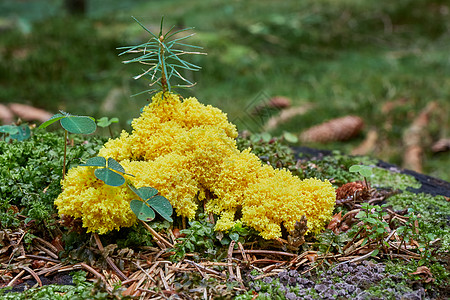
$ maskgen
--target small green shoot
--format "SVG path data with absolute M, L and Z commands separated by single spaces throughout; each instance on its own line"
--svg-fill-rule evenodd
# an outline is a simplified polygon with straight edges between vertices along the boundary
M 108 127 L 109 131 L 111 137 L 113 137 L 112 131 L 111 128 L 111 124 L 114 123 L 118 123 L 119 121 L 119 119 L 115 117 L 110 119 L 106 117 L 103 117 L 97 120 L 97 126 L 101 127 L 103 128 Z
M 282 137 L 285 140 L 289 143 L 294 144 L 298 142 L 298 137 L 296 135 L 286 131 L 284 131 Z
M 68 133 L 81 134 L 90 134 L 96 131 L 97 126 L 96 125 L 94 118 L 86 116 L 79 116 L 71 115 L 61 110 L 60 113 L 54 115 L 48 120 L 40 125 L 39 128 L 45 128 L 54 123 L 58 121 L 65 131 L 64 141 L 65 139 L 64 148 L 63 173 L 63 181 L 65 176 L 67 145 Z
M 424 233 L 424 224 L 421 219 L 420 215 L 414 212 L 414 209 L 410 208 L 409 207 L 407 215 L 405 215 L 406 221 L 402 225 L 397 228 L 397 233 L 401 238 L 401 242 L 399 248 L 403 246 L 410 245 L 414 245 L 418 248 L 421 258 L 418 263 L 420 266 L 425 264 L 436 260 L 433 252 L 431 246 L 431 242 L 436 239 L 435 234 L 431 233 Z
M 180 73 L 181 70 L 198 71 L 201 67 L 183 60 L 181 57 L 186 54 L 205 54 L 200 52 L 176 49 L 176 47 L 196 49 L 203 49 L 200 47 L 187 44 L 182 41 L 194 35 L 192 34 L 174 39 L 170 39 L 182 32 L 192 29 L 190 28 L 174 31 L 175 26 L 165 33 L 163 33 L 163 18 L 161 19 L 159 35 L 154 34 L 135 18 L 132 18 L 147 32 L 151 35 L 148 42 L 135 46 L 118 47 L 118 49 L 126 50 L 119 55 L 134 53 L 140 53 L 140 56 L 130 60 L 124 61 L 125 64 L 136 62 L 146 65 L 149 68 L 141 74 L 134 77 L 134 79 L 138 79 L 148 74 L 151 83 L 148 85 L 151 87 L 158 83 L 163 94 L 167 91 L 171 91 L 172 87 L 181 87 L 185 88 L 195 85 Z M 169 81 L 173 76 L 186 83 L 172 86 Z M 152 88 L 138 94 L 147 92 L 154 93 L 160 91 L 157 89 Z
M 360 175 L 364 177 L 364 181 L 367 188 L 369 188 L 369 185 L 367 179 L 369 177 L 372 175 L 372 169 L 370 166 L 362 165 L 353 165 L 349 168 L 349 172 L 355 173 L 359 173 Z
M 366 202 L 361 204 L 362 209 L 355 217 L 363 222 L 363 226 L 359 230 L 357 234 L 364 236 L 363 245 L 367 243 L 377 243 L 377 249 L 390 247 L 384 239 L 388 234 L 389 232 L 389 225 L 384 219 L 388 214 L 382 209 L 388 205 L 377 206 L 379 205 L 372 205 Z M 375 253 L 379 253 L 376 250 Z
M 173 222 L 171 216 L 173 213 L 173 208 L 169 201 L 164 196 L 158 195 L 158 190 L 151 187 L 147 187 L 135 188 L 132 184 L 128 184 L 128 187 L 138 196 L 140 200 L 132 200 L 130 203 L 130 207 L 133 212 L 138 218 L 140 220 L 147 222 L 151 221 L 155 219 L 155 211 L 161 215 L 166 221 Z M 134 176 L 131 174 L 126 173 L 124 168 L 117 161 L 112 158 L 105 159 L 104 157 L 99 156 L 88 159 L 85 163 L 79 166 L 93 167 L 97 167 L 94 172 L 97 179 L 101 180 L 106 184 L 115 187 L 123 185 L 126 181 L 123 175 Z
M 129 188 L 141 199 L 139 200 L 132 200 L 130 203 L 130 207 L 131 209 L 139 219 L 146 222 L 151 221 L 155 218 L 155 211 L 159 213 L 163 218 L 170 222 L 174 222 L 171 216 L 173 214 L 173 210 L 172 206 L 168 200 L 164 196 L 158 195 L 158 190 L 154 188 L 150 187 L 142 187 L 138 189 L 133 186 L 134 185 L 128 184 Z

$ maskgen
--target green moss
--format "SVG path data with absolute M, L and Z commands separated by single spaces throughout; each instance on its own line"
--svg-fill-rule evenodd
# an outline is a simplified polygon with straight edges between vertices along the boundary
M 441 245 L 438 252 L 450 251 L 450 226 L 449 222 L 450 212 L 450 202 L 443 196 L 436 196 L 434 197 L 428 194 L 416 194 L 405 190 L 403 193 L 391 196 L 387 199 L 387 203 L 393 206 L 394 209 L 398 209 L 411 208 L 420 215 L 420 220 L 423 224 L 421 230 L 421 234 L 425 235 L 428 234 L 432 234 L 441 239 Z
M 24 141 L 0 142 L 0 218 L 2 227 L 17 226 L 11 206 L 15 206 L 25 215 L 39 222 L 51 219 L 50 215 L 55 212 L 53 201 L 61 191 L 60 181 L 62 177 L 64 138 L 61 132 L 46 132 L 34 130 L 31 138 Z M 70 137 L 74 139 L 75 147 L 69 147 L 67 155 L 67 167 L 78 165 L 81 159 L 85 159 L 97 152 L 105 140 L 94 136 L 86 137 L 74 135 Z
M 373 187 L 389 187 L 404 190 L 409 187 L 414 188 L 421 188 L 421 183 L 419 182 L 412 176 L 400 173 L 392 172 L 392 171 L 376 167 L 372 168 L 372 174 L 370 178 L 368 178 Z
M 386 266 L 385 270 L 387 273 L 395 275 L 396 280 L 399 284 L 403 285 L 407 285 L 411 286 L 413 282 L 421 282 L 422 278 L 418 275 L 409 275 L 412 273 L 416 272 L 419 265 L 418 261 L 414 260 L 407 262 L 403 260 L 397 260 L 395 259 L 386 261 Z M 439 289 L 440 290 L 444 290 L 450 288 L 450 272 L 442 264 L 438 263 L 432 263 L 427 265 L 431 272 L 433 276 L 434 282 L 430 283 L 425 286 L 428 290 L 436 290 L 437 293 Z M 385 285 L 384 287 L 388 286 L 390 282 L 386 280 L 381 282 Z
M 108 293 L 105 287 L 99 283 L 94 284 L 86 280 L 86 272 L 83 271 L 73 272 L 72 276 L 74 285 L 49 285 L 37 288 L 31 288 L 21 292 L 15 292 L 5 293 L 7 289 L 0 289 L 0 299 L 29 300 L 50 299 L 54 300 L 93 299 L 99 300 L 114 299 L 132 299 L 129 297 L 125 297 L 121 295 L 122 290 L 118 288 L 113 290 L 112 294 Z

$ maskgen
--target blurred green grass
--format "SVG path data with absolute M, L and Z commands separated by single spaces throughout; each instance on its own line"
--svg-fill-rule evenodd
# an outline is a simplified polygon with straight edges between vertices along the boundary
M 431 143 L 449 135 L 450 86 L 450 6 L 446 0 L 432 0 L 366 1 L 356 0 L 254 1 L 193 0 L 188 2 L 178 0 L 160 1 L 89 1 L 88 15 L 84 17 L 73 17 L 64 12 L 60 1 L 33 1 L 33 6 L 25 9 L 22 2 L 4 1 L 0 8 L 0 102 L 24 102 L 56 112 L 59 108 L 74 113 L 121 118 L 122 124 L 139 113 L 139 108 L 146 104 L 148 96 L 129 97 L 134 94 L 146 89 L 146 82 L 135 82 L 130 77 L 140 73 L 140 66 L 122 65 L 116 48 L 144 41 L 147 37 L 129 16 L 134 16 L 151 28 L 157 30 L 161 16 L 165 15 L 165 25 L 174 24 L 178 27 L 195 27 L 196 36 L 190 42 L 203 46 L 208 56 L 192 56 L 192 62 L 204 68 L 199 72 L 185 75 L 198 83 L 193 89 L 179 91 L 184 96 L 195 96 L 204 103 L 221 107 L 242 131 L 249 122 L 255 122 L 245 108 L 265 101 L 272 96 L 282 95 L 290 98 L 295 106 L 313 102 L 315 108 L 307 114 L 290 121 L 275 130 L 272 134 L 278 134 L 285 130 L 296 133 L 329 119 L 350 114 L 360 115 L 366 121 L 366 129 L 377 129 L 381 143 L 371 155 L 400 165 L 404 149 L 402 134 L 429 101 L 439 102 L 439 110 L 433 112 L 427 131 L 429 137 L 424 140 L 424 171 L 429 174 L 449 181 L 450 158 L 448 153 L 434 154 L 429 150 Z M 350 142 L 311 146 L 349 151 L 363 140 L 364 135 Z M 404 103 L 390 111 L 388 115 L 382 111 L 383 104 L 406 98 Z

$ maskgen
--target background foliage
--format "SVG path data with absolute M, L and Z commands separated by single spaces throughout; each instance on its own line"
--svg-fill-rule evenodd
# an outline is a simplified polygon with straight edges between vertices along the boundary
M 158 28 L 161 15 L 165 15 L 165 24 L 174 24 L 180 28 L 194 26 L 197 34 L 190 42 L 204 47 L 208 55 L 194 57 L 192 62 L 203 67 L 201 72 L 184 74 L 191 80 L 198 82 L 196 88 L 180 92 L 185 96 L 194 95 L 202 102 L 219 106 L 241 130 L 253 122 L 260 126 L 262 121 L 249 114 L 250 109 L 276 95 L 289 97 L 295 106 L 313 102 L 314 107 L 310 112 L 287 123 L 272 133 L 277 134 L 285 130 L 295 133 L 332 118 L 350 114 L 360 115 L 366 122 L 366 129 L 375 128 L 380 135 L 380 145 L 372 155 L 400 165 L 403 147 L 402 134 L 428 102 L 437 101 L 441 109 L 433 112 L 428 128 L 429 138 L 424 142 L 426 151 L 425 172 L 450 181 L 449 175 L 444 166 L 450 162 L 449 154 L 433 155 L 427 150 L 432 142 L 449 135 L 450 61 L 449 57 L 450 7 L 446 0 L 361 1 L 357 0 L 249 1 L 182 1 L 111 1 L 87 0 L 88 6 L 86 16 L 70 16 L 64 9 L 62 0 L 20 1 L 4 0 L 0 5 L 0 103 L 11 102 L 27 103 L 55 112 L 59 109 L 85 115 L 119 117 L 122 126 L 139 113 L 139 108 L 147 103 L 147 96 L 128 97 L 148 88 L 144 82 L 132 81 L 131 76 L 141 71 L 138 66 L 125 66 L 120 63 L 117 47 L 144 41 L 146 37 L 131 19 L 132 14 L 152 30 Z M 319 146 L 348 151 L 362 141 L 363 136 L 353 141 Z M 393 103 L 401 99 L 405 100 L 386 114 L 382 109 L 386 103 Z

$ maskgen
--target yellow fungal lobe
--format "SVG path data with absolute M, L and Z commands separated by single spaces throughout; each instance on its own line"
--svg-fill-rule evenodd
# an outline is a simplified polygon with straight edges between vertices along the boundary
M 127 180 L 137 187 L 148 186 L 155 188 L 170 201 L 177 215 L 193 219 L 200 203 L 206 202 L 206 210 L 218 216 L 215 229 L 219 231 L 227 231 L 239 222 L 256 229 L 263 238 L 270 239 L 281 237 L 281 225 L 288 230 L 293 230 L 295 222 L 303 215 L 307 216 L 309 231 L 318 232 L 331 217 L 335 201 L 334 189 L 329 182 L 312 179 L 301 180 L 286 170 L 276 170 L 264 164 L 248 149 L 241 152 L 236 147 L 237 130 L 235 126 L 228 122 L 226 114 L 214 107 L 201 104 L 194 98 L 181 99 L 178 95 L 166 92 L 164 96 L 160 93 L 154 96 L 151 103 L 144 108 L 141 116 L 133 121 L 131 135 L 124 131 L 118 138 L 109 140 L 99 152 L 99 156 L 115 158 L 133 177 L 125 175 Z M 77 167 L 70 169 L 63 183 L 63 191 L 55 201 L 59 213 L 81 218 L 88 231 L 96 231 L 100 233 L 133 225 L 137 221 L 129 206 L 130 200 L 138 198 L 126 186 L 112 187 L 95 178 L 92 167 Z

